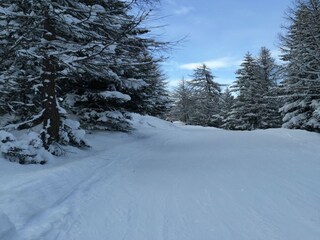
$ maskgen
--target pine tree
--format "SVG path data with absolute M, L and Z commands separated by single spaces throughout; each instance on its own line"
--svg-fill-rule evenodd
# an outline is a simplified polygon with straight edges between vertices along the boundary
M 261 107 L 263 90 L 260 77 L 259 76 L 259 68 L 255 60 L 250 53 L 247 53 L 244 58 L 239 70 L 236 72 L 237 76 L 237 79 L 233 87 L 233 91 L 236 91 L 238 95 L 233 106 L 232 112 L 229 118 L 229 120 L 236 130 L 251 130 L 259 128 L 261 125 Z
M 214 81 L 214 77 L 210 69 L 204 64 L 203 65 L 195 69 L 191 81 L 189 82 L 192 93 L 192 100 L 194 103 L 194 110 L 190 118 L 190 122 L 197 125 L 208 126 L 220 127 L 221 123 L 221 119 L 219 115 L 219 104 L 221 91 L 220 86 L 217 82 Z
M 128 93 L 131 88 L 142 94 L 141 88 L 148 85 L 147 79 L 140 79 L 136 73 L 147 63 L 143 61 L 141 56 L 147 53 L 154 41 L 139 37 L 149 31 L 138 27 L 148 14 L 144 13 L 137 17 L 129 13 L 132 8 L 132 3 L 118 0 L 102 1 L 74 1 L 58 0 L 38 1 L 34 0 L 18 1 L 11 1 L 5 0 L 0 3 L 0 30 L 4 33 L 1 37 L 0 81 L 6 83 L 0 87 L 0 91 L 5 94 L 0 97 L 0 109 L 3 114 L 10 112 L 14 114 L 15 118 L 11 123 L 18 123 L 17 129 L 28 128 L 43 123 L 43 131 L 42 135 L 44 144 L 47 149 L 53 143 L 61 140 L 63 133 L 61 128 L 66 126 L 63 119 L 66 112 L 58 105 L 61 105 L 80 119 L 84 126 L 91 128 L 121 130 L 130 128 L 127 119 L 126 103 L 132 100 Z M 154 85 L 154 92 L 158 91 L 161 80 Z
M 191 96 L 191 91 L 188 84 L 184 78 L 179 82 L 179 84 L 174 90 L 172 95 L 173 101 L 174 102 L 173 107 L 169 115 L 170 115 L 170 119 L 177 120 L 182 122 L 186 124 L 190 124 L 190 114 L 191 116 L 193 110 Z
M 232 121 L 232 114 L 234 102 L 235 100 L 229 88 L 226 88 L 225 92 L 223 92 L 222 97 L 221 96 L 222 101 L 221 105 L 220 114 L 222 118 L 222 125 L 221 127 L 225 129 L 231 130 L 235 128 L 234 124 Z
M 280 104 L 280 100 L 276 94 L 277 90 L 277 83 L 279 80 L 279 73 L 280 67 L 275 63 L 275 59 L 271 55 L 270 50 L 265 47 L 262 47 L 259 54 L 257 59 L 257 63 L 259 68 L 259 76 L 261 83 L 261 87 L 260 85 L 262 95 L 261 106 L 260 104 L 261 110 L 261 123 L 260 128 L 273 128 L 281 126 L 281 116 L 279 112 Z
M 286 63 L 285 72 L 286 70 L 285 79 L 283 83 L 285 93 L 285 104 L 281 109 L 283 116 L 283 127 L 303 129 L 314 131 L 320 131 L 320 118 L 319 114 L 320 100 L 320 53 L 319 49 L 320 43 L 320 0 L 307 0 L 305 1 L 299 1 L 295 7 L 291 12 L 289 20 L 290 24 L 287 29 L 287 33 L 282 38 L 282 58 Z
M 40 58 L 27 53 L 27 51 L 30 47 L 30 42 L 35 40 L 35 34 L 42 35 L 34 23 L 34 19 L 26 12 L 30 7 L 29 2 L 9 1 L 2 1 L 0 4 L 0 29 L 1 33 L 0 40 L 0 90 L 1 94 L 0 99 L 0 113 L 2 117 L 6 114 L 9 121 L 2 122 L 2 124 L 14 123 L 24 121 L 31 118 L 42 110 L 41 105 L 40 91 L 41 79 L 40 73 L 42 70 Z M 29 32 L 25 31 L 28 27 Z M 32 28 L 33 34 L 30 33 Z
M 81 124 L 88 129 L 113 130 L 127 131 L 131 129 L 128 119 L 130 118 L 130 112 L 135 112 L 143 114 L 161 115 L 165 110 L 166 93 L 167 94 L 162 74 L 159 69 L 159 61 L 154 58 L 151 54 L 151 49 L 163 45 L 146 36 L 150 31 L 145 28 L 139 26 L 145 20 L 146 14 L 136 17 L 129 14 L 132 6 L 118 0 L 116 5 L 109 3 L 110 12 L 116 14 L 111 18 L 115 21 L 120 18 L 124 21 L 119 31 L 115 36 L 113 47 L 113 51 L 108 54 L 109 60 L 103 63 L 104 73 L 99 76 L 92 76 L 86 72 L 81 76 L 77 78 L 75 83 L 68 83 L 65 99 L 63 105 L 75 114 L 80 116 Z
M 127 90 L 127 94 L 131 95 L 132 100 L 127 103 L 126 109 L 130 111 L 135 112 L 142 114 L 146 114 L 157 117 L 164 118 L 165 114 L 169 109 L 170 102 L 169 95 L 167 88 L 167 85 L 165 81 L 165 77 L 160 68 L 159 61 L 146 52 L 146 53 L 141 56 L 140 63 L 136 65 L 134 71 L 130 71 L 130 79 L 142 79 L 144 82 L 143 86 L 135 89 L 131 88 Z

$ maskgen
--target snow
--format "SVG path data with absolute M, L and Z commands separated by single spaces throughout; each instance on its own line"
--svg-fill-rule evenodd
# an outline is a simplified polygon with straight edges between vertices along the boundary
M 0 130 L 0 142 L 2 143 L 11 142 L 9 141 L 14 141 L 16 140 L 14 136 L 10 133 L 6 131 L 2 130 Z
M 65 119 L 63 122 L 63 124 L 67 126 L 70 130 L 73 136 L 75 142 L 79 143 L 84 139 L 86 134 L 85 130 L 81 129 L 80 127 L 80 123 L 77 121 L 69 119 Z M 70 137 L 66 136 L 64 136 L 68 138 Z M 67 142 L 69 142 L 68 140 Z
M 132 89 L 137 90 L 148 85 L 146 82 L 141 79 L 128 78 L 127 81 L 124 81 L 123 84 L 125 87 Z
M 0 239 L 5 240 L 7 239 L 8 240 L 11 238 L 16 237 L 15 233 L 16 231 L 13 224 L 12 224 L 7 216 L 3 214 L 0 214 Z
M 56 159 L 43 166 L 39 165 L 22 166 L 0 159 L 0 239 L 18 239 L 29 240 L 33 239 L 58 240 L 72 239 L 81 240 L 93 239 L 132 240 L 187 240 L 201 239 L 220 240 L 299 240 L 304 239 L 315 240 L 320 238 L 320 135 L 304 131 L 281 129 L 235 132 L 216 129 L 175 124 L 154 118 L 135 115 L 132 122 L 136 130 L 131 134 L 98 132 L 88 136 L 88 141 L 92 148 L 86 151 L 69 147 L 67 156 Z
M 132 100 L 131 99 L 131 97 L 129 95 L 121 93 L 122 92 L 116 91 L 105 91 L 98 94 L 104 98 L 115 99 L 120 100 L 124 102 Z
M 43 145 L 38 133 L 30 131 L 28 133 L 22 134 L 20 133 L 21 136 L 17 139 L 10 133 L 2 130 L 0 130 L 0 161 L 2 156 L 6 156 L 6 158 L 13 162 L 36 163 L 43 163 L 52 160 L 52 155 L 44 149 L 42 145 Z M 1 210 L 0 213 L 1 215 Z

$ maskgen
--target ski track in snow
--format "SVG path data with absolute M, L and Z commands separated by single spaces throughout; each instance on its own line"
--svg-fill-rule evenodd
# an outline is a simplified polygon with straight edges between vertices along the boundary
M 281 129 L 261 130 L 250 132 L 233 132 L 210 128 L 174 125 L 151 117 L 135 117 L 134 124 L 137 130 L 131 134 L 113 133 L 98 133 L 87 137 L 94 147 L 88 151 L 73 150 L 68 159 L 62 159 L 44 166 L 21 166 L 0 160 L 0 240 L 14 240 L 85 240 L 89 239 L 98 240 L 195 240 L 243 240 L 316 240 L 320 239 L 320 138 L 319 134 Z

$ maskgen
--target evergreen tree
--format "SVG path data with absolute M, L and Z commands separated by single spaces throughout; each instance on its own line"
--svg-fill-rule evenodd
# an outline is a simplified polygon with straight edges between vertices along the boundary
M 222 125 L 221 127 L 225 129 L 231 130 L 235 128 L 234 124 L 232 121 L 232 114 L 234 102 L 235 100 L 229 88 L 226 88 L 225 92 L 223 93 L 221 98 L 222 100 L 220 112 L 220 114 L 222 118 Z
M 261 88 L 263 88 L 267 92 L 269 88 L 277 85 L 277 81 L 278 79 L 277 75 L 279 70 L 279 68 L 275 62 L 275 60 L 271 55 L 271 53 L 269 49 L 265 47 L 262 47 L 257 58 L 257 63 L 260 69 L 260 78 L 262 79 L 261 84 L 262 84 Z
M 281 109 L 283 116 L 283 127 L 304 129 L 314 131 L 320 131 L 320 118 L 319 114 L 320 100 L 320 53 L 319 49 L 320 43 L 320 0 L 306 0 L 304 1 L 299 1 L 295 7 L 291 12 L 289 20 L 290 24 L 287 29 L 287 33 L 282 38 L 282 58 L 286 63 L 285 71 L 286 69 L 285 79 L 283 84 L 285 92 L 285 104 Z
M 198 125 L 220 127 L 221 123 L 221 118 L 219 115 L 219 104 L 221 91 L 220 86 L 217 82 L 214 81 L 214 77 L 210 69 L 204 64 L 203 65 L 195 69 L 191 81 L 189 82 L 192 93 L 192 99 L 194 106 L 193 112 L 190 116 L 190 123 Z
M 125 35 L 118 39 L 113 53 L 109 54 L 110 61 L 104 64 L 105 69 L 109 71 L 109 75 L 105 75 L 98 78 L 78 78 L 78 84 L 79 88 L 74 88 L 74 84 L 69 85 L 70 90 L 66 98 L 65 106 L 76 114 L 81 113 L 81 121 L 86 128 L 93 129 L 129 131 L 131 128 L 127 120 L 130 118 L 130 112 L 136 112 L 144 114 L 162 115 L 161 111 L 165 111 L 165 103 L 167 94 L 162 74 L 159 69 L 159 60 L 155 59 L 151 54 L 151 49 L 157 48 L 161 44 L 147 37 L 142 37 L 150 32 L 148 29 L 140 28 L 139 24 L 143 21 L 146 16 L 142 16 L 137 19 L 126 12 L 131 9 L 129 5 L 128 8 L 121 7 L 117 13 L 123 15 L 121 18 L 129 20 L 124 29 Z M 130 28 L 130 31 L 125 30 Z
M 191 116 L 193 110 L 191 96 L 191 91 L 188 84 L 185 80 L 184 77 L 179 83 L 179 84 L 174 90 L 172 96 L 174 104 L 171 112 L 170 113 L 170 117 L 171 119 L 180 121 L 186 123 L 184 124 L 189 124 L 190 122 L 190 114 Z
M 135 112 L 142 114 L 147 114 L 163 118 L 165 114 L 169 109 L 170 102 L 169 98 L 169 94 L 167 89 L 167 85 L 165 81 L 165 77 L 160 68 L 159 63 L 160 60 L 154 59 L 150 54 L 146 53 L 141 57 L 140 64 L 135 66 L 135 70 L 130 73 L 131 74 L 130 79 L 142 79 L 144 83 L 142 87 L 135 89 L 130 88 L 127 93 L 133 98 L 127 105 L 126 109 Z
M 0 29 L 1 33 L 0 40 L 0 90 L 1 94 L 0 99 L 0 112 L 1 116 L 7 115 L 8 122 L 3 120 L 2 124 L 21 122 L 31 118 L 42 110 L 40 94 L 41 78 L 40 73 L 42 69 L 41 65 L 42 61 L 39 57 L 27 53 L 32 41 L 35 41 L 35 34 L 45 35 L 38 30 L 39 26 L 35 26 L 33 18 L 26 12 L 31 7 L 28 2 L 21 3 L 18 1 L 2 1 L 0 4 Z M 28 28 L 29 32 L 24 31 Z M 33 34 L 30 32 L 32 28 Z
M 262 47 L 259 54 L 257 59 L 257 63 L 259 68 L 259 76 L 261 84 L 260 86 L 262 95 L 261 106 L 261 123 L 260 128 L 273 128 L 281 126 L 281 116 L 279 112 L 280 104 L 280 100 L 276 94 L 277 90 L 277 83 L 279 80 L 279 70 L 280 70 L 279 66 L 275 63 L 275 59 L 271 55 L 270 50 L 264 47 Z
M 263 89 L 259 75 L 259 68 L 255 60 L 249 52 L 245 56 L 240 69 L 236 72 L 237 76 L 237 79 L 233 87 L 233 91 L 236 91 L 238 95 L 233 106 L 232 112 L 229 118 L 230 124 L 235 126 L 233 127 L 238 130 L 251 130 L 259 128 L 261 125 L 261 109 Z
M 158 63 L 152 59 L 142 60 L 142 56 L 149 53 L 149 46 L 155 47 L 155 42 L 149 39 L 139 37 L 149 31 L 139 26 L 148 13 L 135 17 L 129 13 L 132 8 L 132 3 L 118 0 L 102 1 L 74 1 L 58 0 L 38 1 L 34 0 L 18 1 L 11 1 L 5 0 L 0 3 L 0 29 L 3 34 L 0 39 L 1 59 L 0 80 L 3 84 L 0 89 L 3 94 L 0 99 L 0 114 L 11 113 L 16 117 L 11 123 L 18 123 L 17 129 L 28 128 L 43 123 L 43 131 L 42 136 L 44 144 L 47 149 L 53 143 L 61 140 L 64 134 L 61 128 L 66 127 L 64 120 L 65 111 L 59 106 L 59 102 L 68 110 L 80 119 L 84 126 L 91 128 L 121 130 L 129 128 L 126 104 L 131 101 L 130 88 L 143 94 L 140 88 L 153 85 L 153 89 L 147 99 L 151 99 L 152 94 L 158 91 L 157 96 L 161 95 L 159 91 L 162 79 L 155 83 L 150 84 L 151 79 L 140 79 L 137 73 L 145 65 L 149 65 L 149 76 L 156 67 Z

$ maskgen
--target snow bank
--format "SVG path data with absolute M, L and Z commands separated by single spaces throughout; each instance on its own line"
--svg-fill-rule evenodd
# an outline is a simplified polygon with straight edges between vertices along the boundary
M 7 159 L 12 162 L 17 162 L 21 164 L 34 164 L 38 163 L 43 164 L 48 161 L 52 160 L 53 156 L 48 152 L 44 148 L 41 140 L 38 134 L 34 132 L 30 132 L 24 135 L 18 140 L 10 133 L 2 130 L 0 132 L 0 154 Z
M 124 102 L 132 100 L 131 99 L 131 97 L 129 95 L 121 93 L 122 92 L 116 91 L 103 91 L 105 92 L 101 92 L 100 95 L 101 96 L 105 98 L 114 99 L 119 100 Z

